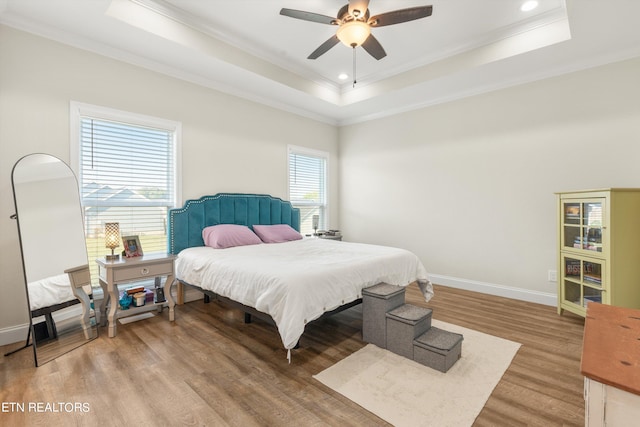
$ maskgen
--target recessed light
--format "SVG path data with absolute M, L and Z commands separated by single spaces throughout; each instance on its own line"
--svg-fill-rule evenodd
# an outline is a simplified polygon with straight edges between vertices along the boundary
M 345 73 L 342 73 L 338 75 L 338 78 L 341 80 L 345 80 L 349 78 L 349 75 Z
M 526 12 L 530 11 L 538 7 L 538 3 L 539 4 L 537 0 L 528 0 L 523 3 L 521 7 L 521 11 Z

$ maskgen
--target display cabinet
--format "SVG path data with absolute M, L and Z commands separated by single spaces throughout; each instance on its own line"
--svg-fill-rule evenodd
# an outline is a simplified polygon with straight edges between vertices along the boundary
M 558 269 L 559 274 L 558 287 L 558 314 L 566 310 L 584 316 L 587 304 L 592 301 L 613 305 L 632 308 L 640 308 L 640 277 L 636 266 L 640 264 L 640 189 L 604 189 L 557 193 L 558 201 L 558 236 L 559 246 Z

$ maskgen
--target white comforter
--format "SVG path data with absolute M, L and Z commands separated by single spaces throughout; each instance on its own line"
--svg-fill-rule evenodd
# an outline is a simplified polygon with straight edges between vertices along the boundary
M 402 286 L 417 281 L 426 299 L 430 299 L 433 293 L 425 268 L 414 254 L 406 250 L 382 246 L 310 238 L 286 243 L 264 244 L 218 249 L 207 247 L 188 248 L 180 252 L 176 264 L 176 275 L 179 280 L 214 292 L 270 315 L 275 321 L 283 343 L 286 349 L 293 349 L 303 333 L 306 323 L 319 317 L 324 313 L 361 297 L 363 288 L 382 282 Z
M 51 306 L 76 299 L 73 293 L 68 274 L 64 273 L 28 283 L 29 301 L 31 311 L 38 309 Z

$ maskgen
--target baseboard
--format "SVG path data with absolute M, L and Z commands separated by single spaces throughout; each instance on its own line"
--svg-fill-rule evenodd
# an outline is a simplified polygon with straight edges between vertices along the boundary
M 12 326 L 0 329 L 0 346 L 11 344 L 23 341 L 25 341 L 28 333 L 29 323 Z M 185 302 L 195 301 L 203 298 L 203 294 L 196 289 L 187 287 L 185 294 Z M 94 290 L 94 295 L 96 307 L 97 307 L 103 298 L 101 289 Z M 177 301 L 176 289 L 175 285 L 172 289 L 172 294 L 174 301 Z M 79 304 L 77 307 L 77 313 L 73 312 L 72 314 L 81 315 L 81 308 Z M 66 318 L 71 317 L 71 313 L 63 317 Z M 60 320 L 64 320 L 61 317 Z
M 0 346 L 2 346 L 22 341 L 26 341 L 27 336 L 29 327 L 29 323 L 24 323 L 26 324 L 11 326 L 6 328 L 0 329 Z
M 26 324 L 13 326 L 0 330 L 0 346 L 14 343 L 22 341 L 25 341 L 28 333 L 29 323 L 24 323 Z M 80 315 L 82 314 L 82 307 L 80 303 L 66 308 L 62 311 L 58 312 L 55 319 L 56 324 Z M 44 321 L 44 316 L 33 317 L 33 323 L 35 324 Z
M 429 274 L 430 280 L 434 283 L 440 285 L 503 297 L 551 306 L 557 306 L 557 295 L 554 293 L 549 293 L 511 287 L 489 283 L 457 278 L 443 275 L 433 274 Z
M 540 292 L 476 281 L 435 274 L 430 274 L 429 277 L 432 282 L 440 285 L 514 299 L 551 306 L 557 306 L 557 294 Z M 0 330 L 0 346 L 14 343 L 25 340 L 27 335 L 29 324 L 12 326 Z M 186 286 L 185 293 L 185 302 L 195 301 L 203 298 L 203 293 L 192 287 Z M 172 294 L 175 302 L 177 300 L 177 296 L 174 287 Z M 97 299 L 101 299 L 102 295 L 95 295 Z

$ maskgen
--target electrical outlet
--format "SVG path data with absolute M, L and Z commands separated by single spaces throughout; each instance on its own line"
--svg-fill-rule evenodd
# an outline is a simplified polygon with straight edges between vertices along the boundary
M 548 270 L 548 281 L 551 282 L 557 282 L 557 271 L 555 270 Z

